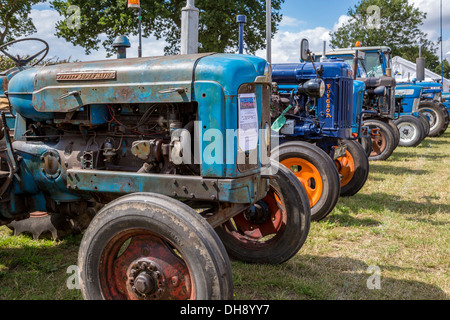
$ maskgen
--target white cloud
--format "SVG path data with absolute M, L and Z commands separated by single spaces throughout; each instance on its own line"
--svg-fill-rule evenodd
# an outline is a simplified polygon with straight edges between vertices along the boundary
M 56 23 L 62 19 L 62 18 L 57 11 L 49 9 L 39 10 L 33 9 L 30 15 L 37 29 L 37 33 L 33 34 L 32 38 L 40 38 L 48 42 L 50 47 L 50 51 L 48 57 L 56 57 L 62 59 L 66 59 L 70 57 L 72 60 L 91 61 L 106 59 L 106 50 L 102 48 L 97 51 L 92 51 L 91 55 L 86 55 L 84 48 L 78 46 L 74 46 L 62 38 L 58 38 L 56 35 Z M 164 55 L 164 48 L 166 45 L 165 41 L 159 41 L 154 38 L 144 39 L 143 40 L 143 56 L 159 56 Z M 129 37 L 132 47 L 128 49 L 127 54 L 130 58 L 138 56 L 138 35 Z M 106 35 L 101 35 L 100 38 L 102 40 L 106 39 Z M 28 48 L 28 53 L 30 53 L 33 48 Z
M 423 22 L 421 29 L 428 34 L 431 40 L 436 40 L 440 35 L 440 0 L 409 0 L 409 3 L 413 4 L 414 6 L 427 14 L 426 18 Z M 446 29 L 450 28 L 450 7 L 448 1 L 444 0 L 442 14 L 443 28 Z
M 298 27 L 299 25 L 303 25 L 307 23 L 305 22 L 293 17 L 285 16 L 283 16 L 282 20 L 279 25 L 281 27 Z
M 322 27 L 317 27 L 317 28 L 305 30 L 297 33 L 284 31 L 276 34 L 272 42 L 272 62 L 275 63 L 298 62 L 300 58 L 300 42 L 304 37 L 310 41 L 310 47 L 312 51 L 321 51 L 323 46 L 323 41 L 330 42 L 330 30 Z M 257 56 L 266 58 L 266 50 L 259 50 L 256 54 Z

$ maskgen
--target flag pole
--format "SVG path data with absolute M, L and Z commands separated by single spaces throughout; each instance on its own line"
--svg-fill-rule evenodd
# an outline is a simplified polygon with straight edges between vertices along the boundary
M 442 14 L 442 0 L 440 2 L 440 30 L 441 48 L 441 76 L 442 86 L 444 86 L 444 80 L 443 63 L 443 31 Z
M 266 41 L 267 51 L 266 55 L 267 55 L 266 59 L 270 64 L 272 61 L 272 48 L 271 44 L 272 32 L 272 19 L 271 10 L 272 12 L 271 0 L 266 0 Z
M 139 42 L 138 53 L 138 57 L 142 57 L 142 10 L 140 5 L 139 8 Z

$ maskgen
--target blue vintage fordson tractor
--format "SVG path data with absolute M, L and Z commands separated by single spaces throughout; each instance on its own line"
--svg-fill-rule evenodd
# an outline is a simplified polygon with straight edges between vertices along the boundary
M 383 66 L 389 66 L 390 60 L 390 49 L 386 47 L 375 48 L 369 47 L 357 47 L 355 48 L 337 49 L 329 51 L 325 53 L 326 57 L 331 58 L 341 58 L 351 66 L 356 76 L 356 80 L 363 82 L 365 85 L 365 92 L 363 100 L 363 110 L 370 111 L 363 116 L 363 126 L 367 128 L 370 134 L 372 141 L 372 151 L 368 160 L 387 160 L 391 155 L 400 142 L 400 135 L 397 127 L 394 122 L 396 105 L 395 102 L 395 89 L 396 83 L 395 79 L 388 74 L 383 73 Z M 318 53 L 316 56 L 316 61 L 322 57 L 324 53 Z M 384 52 L 386 55 L 380 56 L 379 52 Z
M 311 204 L 312 220 L 320 220 L 327 216 L 333 209 L 340 196 L 350 196 L 356 194 L 364 185 L 367 179 L 369 168 L 368 160 L 364 150 L 353 135 L 353 93 L 354 87 L 350 67 L 342 61 L 325 61 L 316 64 L 308 62 L 285 64 L 274 64 L 272 76 L 274 84 L 272 118 L 274 122 L 272 128 L 278 139 L 280 144 L 273 152 L 279 157 L 280 162 L 293 171 L 302 182 L 309 196 Z M 302 60 L 306 60 L 308 56 L 307 42 L 302 40 Z
M 34 67 L 28 64 L 48 52 L 48 46 L 43 40 L 28 40 L 29 48 L 37 46 L 30 41 L 40 42 L 46 48 L 26 59 L 15 56 L 9 52 L 11 43 L 0 46 L 0 51 L 14 60 L 17 66 L 0 74 L 0 95 L 15 116 L 14 133 L 10 131 L 5 110 L 1 114 L 0 226 L 22 219 L 31 228 L 39 226 L 31 220 L 49 219 L 58 232 L 82 223 L 87 226 L 79 251 L 78 261 L 82 294 L 85 299 L 232 299 L 233 283 L 228 255 L 245 262 L 278 264 L 288 260 L 299 251 L 306 239 L 310 224 L 310 208 L 307 194 L 296 176 L 284 166 L 271 160 L 270 117 L 271 82 L 269 65 L 265 60 L 251 56 L 216 54 L 201 54 L 70 63 L 52 66 Z

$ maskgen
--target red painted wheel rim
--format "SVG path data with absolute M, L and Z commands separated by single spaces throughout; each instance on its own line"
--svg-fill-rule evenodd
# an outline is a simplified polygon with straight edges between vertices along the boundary
M 108 243 L 104 249 L 101 257 L 99 270 L 100 282 L 104 298 L 108 300 L 185 300 L 194 298 L 195 291 L 188 267 L 178 251 L 172 246 L 168 240 L 147 230 L 133 229 L 121 233 L 113 237 Z M 151 279 L 152 291 L 143 293 L 136 289 L 139 278 Z
M 259 249 L 269 244 L 273 241 L 277 241 L 277 235 L 284 230 L 287 222 L 287 217 L 283 202 L 281 199 L 272 188 L 268 193 L 264 199 L 259 202 L 268 208 L 267 218 L 260 222 L 255 222 L 248 219 L 244 213 L 239 214 L 225 224 L 224 226 L 227 232 L 244 244 L 251 245 L 251 248 Z
M 384 133 L 380 131 L 380 134 L 378 135 L 372 135 L 371 140 L 372 138 L 372 148 L 373 150 L 370 155 L 372 157 L 382 154 L 386 148 L 387 144 L 387 140 Z

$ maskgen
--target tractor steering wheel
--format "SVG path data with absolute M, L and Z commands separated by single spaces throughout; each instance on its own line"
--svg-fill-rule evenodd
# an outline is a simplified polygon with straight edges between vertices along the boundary
M 30 66 L 34 66 L 41 62 L 47 55 L 49 51 L 49 46 L 47 42 L 41 39 L 37 38 L 25 38 L 27 39 L 23 39 L 15 40 L 0 46 L 0 52 L 7 56 L 8 57 L 15 62 L 17 67 L 24 67 L 26 66 L 35 59 L 42 55 L 42 59 L 41 57 L 37 62 L 35 62 Z M 5 51 L 5 47 L 6 48 L 14 44 L 22 42 L 26 42 L 24 41 L 33 41 L 42 42 L 45 46 L 45 48 L 37 53 L 28 57 L 29 58 L 23 58 L 18 55 L 14 56 Z

